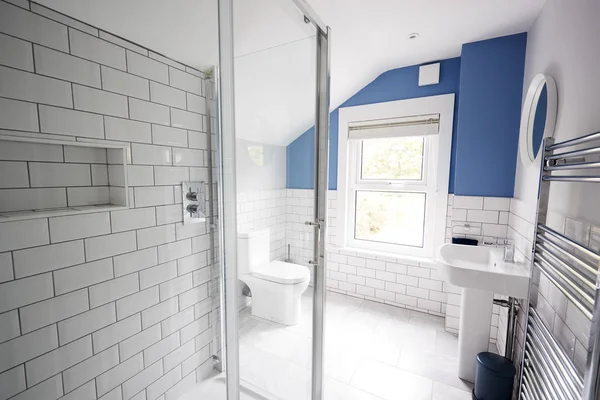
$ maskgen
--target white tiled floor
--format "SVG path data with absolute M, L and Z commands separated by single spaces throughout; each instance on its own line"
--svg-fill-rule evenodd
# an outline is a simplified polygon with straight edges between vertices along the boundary
M 327 400 L 374 400 L 378 399 L 403 400 L 470 400 L 472 386 L 456 377 L 458 339 L 445 331 L 442 318 L 333 293 L 327 293 L 325 352 L 326 376 L 325 388 Z M 310 288 L 303 298 L 303 308 L 302 319 L 299 325 L 287 327 L 251 316 L 250 309 L 243 310 L 241 318 L 240 373 L 242 379 L 264 390 L 280 400 L 310 400 L 310 382 L 312 304 Z

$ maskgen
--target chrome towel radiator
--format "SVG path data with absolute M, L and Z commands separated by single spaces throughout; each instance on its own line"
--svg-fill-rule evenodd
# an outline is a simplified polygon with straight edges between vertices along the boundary
M 600 262 L 600 254 L 570 239 L 546 225 L 550 187 L 550 182 L 600 183 L 600 174 L 592 175 L 585 172 L 590 169 L 600 168 L 600 132 L 555 144 L 553 139 L 544 139 L 540 175 L 537 211 L 531 263 L 531 274 L 519 390 L 519 400 L 600 400 L 599 370 L 600 358 L 600 283 L 598 273 Z M 578 371 L 566 352 L 559 344 L 552 332 L 552 327 L 547 327 L 538 309 L 539 284 L 542 274 L 590 321 L 589 339 L 587 345 L 587 361 L 583 375 Z M 600 210 L 600 198 L 597 204 Z

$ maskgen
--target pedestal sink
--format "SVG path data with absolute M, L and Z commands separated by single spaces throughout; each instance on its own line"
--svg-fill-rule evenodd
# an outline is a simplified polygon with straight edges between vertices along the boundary
M 529 284 L 529 273 L 523 264 L 508 262 L 503 261 L 503 248 L 483 246 L 472 246 L 452 244 L 445 244 L 438 249 L 437 260 L 440 270 L 444 273 L 448 283 L 462 288 L 462 292 L 459 329 L 459 359 L 458 376 L 462 379 L 473 382 L 475 378 L 476 356 L 479 352 L 488 351 L 489 339 L 494 294 L 504 295 L 519 298 L 526 298 Z

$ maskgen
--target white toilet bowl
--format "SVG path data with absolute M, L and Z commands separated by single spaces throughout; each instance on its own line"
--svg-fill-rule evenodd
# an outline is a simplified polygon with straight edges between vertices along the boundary
M 306 267 L 296 264 L 286 263 L 279 261 L 273 261 L 263 268 L 256 270 L 252 273 L 240 275 L 240 279 L 249 287 L 252 294 L 252 315 L 286 325 L 295 325 L 299 323 L 301 312 L 301 299 L 302 295 L 309 285 L 310 277 L 309 271 Z
M 294 325 L 300 322 L 301 310 L 301 299 L 303 292 L 307 289 L 310 279 L 310 273 L 308 268 L 301 265 L 269 260 L 270 250 L 269 230 L 265 229 L 238 233 L 238 278 L 249 287 L 252 295 L 252 315 L 286 325 Z

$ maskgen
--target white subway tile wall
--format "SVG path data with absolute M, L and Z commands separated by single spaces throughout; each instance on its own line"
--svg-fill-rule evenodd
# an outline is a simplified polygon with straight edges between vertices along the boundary
M 207 225 L 201 224 L 190 227 L 182 225 L 181 182 L 190 178 L 190 169 L 208 169 L 205 106 L 212 102 L 212 84 L 205 81 L 203 74 L 127 41 L 33 3 L 28 10 L 0 0 L 0 127 L 20 136 L 32 131 L 44 138 L 82 141 L 87 138 L 128 144 L 132 149 L 128 178 L 132 199 L 130 210 L 0 223 L 0 398 L 55 399 L 94 399 L 104 396 L 122 399 L 177 399 L 212 367 L 211 355 L 218 351 L 212 336 L 212 304 L 209 295 L 211 259 Z M 0 199 L 3 208 L 6 200 L 19 201 L 31 208 L 39 199 L 56 207 L 89 204 L 96 197 L 108 198 L 108 192 L 91 186 L 123 185 L 123 176 L 118 176 L 115 154 L 110 151 L 46 145 L 3 142 L 0 148 Z M 283 249 L 285 230 L 285 191 L 281 192 L 277 239 Z M 188 150 L 188 137 L 194 137 L 192 150 Z M 170 127 L 172 113 L 179 128 Z
M 348 295 L 440 316 L 445 316 L 446 330 L 458 334 L 460 309 L 460 289 L 447 284 L 434 263 L 425 262 L 353 249 L 349 250 L 338 247 L 336 239 L 337 219 L 337 191 L 331 189 L 328 193 L 328 239 L 327 254 L 328 258 L 327 289 Z M 495 198 L 449 195 L 446 229 L 446 241 L 449 242 L 453 236 L 475 238 L 481 241 L 502 242 L 507 236 L 510 198 Z M 314 191 L 301 189 L 287 189 L 285 245 L 290 245 L 293 262 L 305 265 L 310 268 L 308 261 L 313 258 L 313 241 L 312 228 L 303 223 L 313 215 Z M 490 336 L 490 342 L 500 342 L 503 350 L 506 322 L 504 314 L 504 327 L 499 329 L 502 314 L 507 313 L 494 305 Z M 469 224 L 469 230 L 464 229 L 465 224 Z

